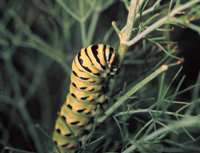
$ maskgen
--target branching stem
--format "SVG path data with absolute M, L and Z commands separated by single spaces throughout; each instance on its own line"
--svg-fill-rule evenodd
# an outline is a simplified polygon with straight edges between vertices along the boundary
M 163 65 L 155 71 L 150 75 L 142 81 L 140 82 L 131 89 L 123 96 L 113 105 L 106 111 L 104 116 L 101 117 L 98 121 L 98 122 L 102 122 L 110 115 L 121 105 L 127 100 L 135 93 L 149 82 L 156 77 L 161 73 L 167 70 L 168 68 L 168 66 L 167 65 Z

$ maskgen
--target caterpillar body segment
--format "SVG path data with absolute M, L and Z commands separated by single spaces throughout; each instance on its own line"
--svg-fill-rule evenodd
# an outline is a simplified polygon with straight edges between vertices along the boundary
M 96 113 L 97 107 L 99 104 L 103 104 L 107 100 L 107 96 L 104 89 L 107 87 L 110 76 L 115 75 L 118 69 L 118 62 L 116 54 L 116 50 L 112 48 L 108 45 L 99 44 L 97 45 L 91 45 L 87 47 L 82 49 L 76 56 L 72 64 L 71 85 L 70 83 L 69 93 L 66 98 L 66 102 L 62 106 L 60 111 L 60 115 L 56 121 L 55 128 L 53 135 L 53 139 L 56 144 L 61 152 L 62 153 L 69 153 L 73 152 L 77 149 L 79 145 L 85 138 L 89 132 L 92 128 L 93 123 L 93 119 Z

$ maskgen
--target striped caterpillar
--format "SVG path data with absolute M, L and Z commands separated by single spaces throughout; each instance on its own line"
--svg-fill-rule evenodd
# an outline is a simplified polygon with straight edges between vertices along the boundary
M 117 67 L 117 61 L 116 50 L 112 48 L 108 45 L 99 44 L 97 45 L 91 45 L 83 49 L 78 53 L 73 61 L 72 66 L 71 81 L 69 93 L 67 96 L 66 101 L 62 106 L 60 112 L 60 117 L 56 120 L 55 129 L 53 133 L 53 139 L 56 144 L 62 153 L 71 152 L 78 147 L 78 143 L 83 141 L 87 135 L 86 133 L 91 130 L 93 123 L 93 118 L 96 112 L 97 106 L 98 105 L 103 103 L 108 99 L 104 90 L 108 83 L 110 76 L 114 76 L 118 68 Z

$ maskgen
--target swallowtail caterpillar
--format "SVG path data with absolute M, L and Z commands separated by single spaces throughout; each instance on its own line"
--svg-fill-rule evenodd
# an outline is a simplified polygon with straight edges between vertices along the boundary
M 108 45 L 99 44 L 97 45 L 91 45 L 83 49 L 78 53 L 73 61 L 72 65 L 71 82 L 69 92 L 67 96 L 66 101 L 62 106 L 60 112 L 60 117 L 56 120 L 55 129 L 53 133 L 53 139 L 62 153 L 72 152 L 78 147 L 77 140 L 79 144 L 79 142 L 83 141 L 87 134 L 91 129 L 93 124 L 93 118 L 95 114 L 97 106 L 102 104 L 108 99 L 104 90 L 108 83 L 110 77 L 116 74 L 118 68 L 117 61 L 116 50 L 112 48 Z

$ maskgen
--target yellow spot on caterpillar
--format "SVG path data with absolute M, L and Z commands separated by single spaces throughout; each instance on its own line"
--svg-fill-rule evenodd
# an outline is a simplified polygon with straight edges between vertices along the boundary
M 88 79 L 89 82 L 94 82 L 94 80 L 92 79 Z
M 95 74 L 99 72 L 97 70 L 93 70 L 93 74 L 94 72 Z
M 58 125 L 56 123 L 55 128 L 56 129 L 58 129 Z
M 75 107 L 71 106 L 71 109 L 75 111 L 76 111 Z
M 64 135 L 65 135 L 65 131 L 63 130 L 61 130 L 61 134 Z
M 66 105 L 68 105 L 68 102 L 66 98 Z
M 67 117 L 66 119 L 66 122 L 69 123 L 70 123 L 70 121 Z
M 81 122 L 76 125 L 80 126 L 83 126 L 83 124 Z
M 68 148 L 72 148 L 74 146 L 72 144 L 68 144 L 67 146 Z
M 91 97 L 86 98 L 90 101 L 94 99 Z
M 63 112 L 61 110 L 60 115 L 63 116 Z
M 90 112 L 89 110 L 84 110 L 84 114 L 85 112 L 86 114 Z
M 63 145 L 59 142 L 57 142 L 57 145 L 59 146 Z
M 87 87 L 88 92 L 89 91 L 93 89 L 92 87 Z

